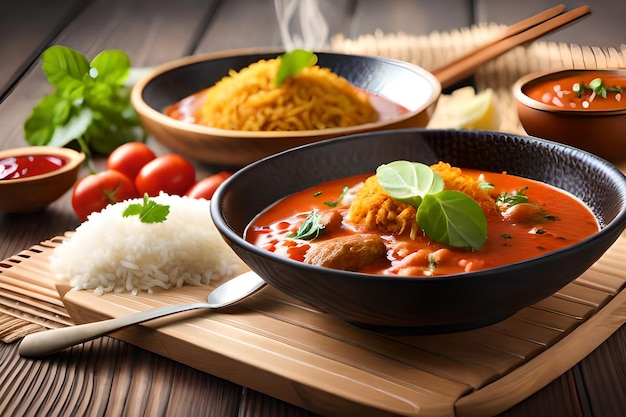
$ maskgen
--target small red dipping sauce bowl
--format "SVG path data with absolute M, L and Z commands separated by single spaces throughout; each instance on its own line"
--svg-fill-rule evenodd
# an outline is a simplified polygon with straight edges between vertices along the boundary
M 85 160 L 85 155 L 72 149 L 43 146 L 32 146 L 21 148 L 17 148 L 0 151 L 0 212 L 32 212 L 40 210 L 60 197 L 73 186 L 77 178 L 79 166 Z
M 523 127 L 529 135 L 559 142 L 590 152 L 608 160 L 614 161 L 626 158 L 626 70 L 602 70 L 581 69 L 529 74 L 521 78 L 514 84 L 513 89 L 518 115 Z

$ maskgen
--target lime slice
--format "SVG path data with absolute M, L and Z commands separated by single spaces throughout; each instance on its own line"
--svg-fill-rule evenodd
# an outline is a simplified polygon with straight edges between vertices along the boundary
M 499 130 L 500 120 L 495 104 L 495 96 L 492 89 L 487 89 L 477 94 L 472 86 L 459 88 L 448 95 L 440 95 L 436 109 L 428 125 L 429 128 L 448 129 Z

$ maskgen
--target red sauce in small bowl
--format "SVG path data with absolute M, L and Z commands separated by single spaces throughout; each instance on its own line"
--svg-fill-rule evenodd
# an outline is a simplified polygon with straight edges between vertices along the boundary
M 35 155 L 26 155 L 11 157 L 0 160 L 0 180 L 7 180 L 31 177 L 48 173 L 59 169 L 68 163 L 69 159 L 63 156 L 51 155 L 37 154 Z
M 565 110 L 615 110 L 626 109 L 626 79 L 618 74 L 590 73 L 572 73 L 560 78 L 545 78 L 529 84 L 525 87 L 524 92 L 527 96 L 537 101 L 553 107 Z M 597 79 L 601 80 L 605 95 L 597 93 L 591 89 L 592 82 Z

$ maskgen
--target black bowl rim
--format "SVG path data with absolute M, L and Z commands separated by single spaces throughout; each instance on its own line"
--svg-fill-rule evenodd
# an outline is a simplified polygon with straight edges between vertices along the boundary
M 614 165 L 598 156 L 583 150 L 564 144 L 536 137 L 498 132 L 471 130 L 410 128 L 391 131 L 367 132 L 325 140 L 320 142 L 298 146 L 264 158 L 238 170 L 217 189 L 210 203 L 210 213 L 217 228 L 226 240 L 236 242 L 242 249 L 272 261 L 314 272 L 328 272 L 328 268 L 303 263 L 289 258 L 276 255 L 271 252 L 258 247 L 247 241 L 228 226 L 221 215 L 220 203 L 221 197 L 227 190 L 230 183 L 234 182 L 240 176 L 262 164 L 269 163 L 272 159 L 288 157 L 291 152 L 302 152 L 309 148 L 327 146 L 333 142 L 344 141 L 356 141 L 361 137 L 375 135 L 416 131 L 425 132 L 448 132 L 487 133 L 504 135 L 525 141 L 548 145 L 565 150 L 570 150 L 570 154 L 579 158 L 583 157 L 599 166 L 613 177 L 617 177 L 622 179 L 620 186 L 623 190 L 623 195 L 626 196 L 626 175 Z M 370 280 L 378 280 L 382 279 L 396 281 L 437 282 L 467 279 L 477 275 L 498 278 L 512 269 L 516 269 L 525 264 L 543 263 L 549 258 L 564 256 L 569 252 L 576 252 L 580 246 L 593 244 L 594 241 L 603 239 L 604 235 L 615 233 L 615 240 L 626 227 L 626 204 L 624 204 L 617 215 L 606 225 L 599 225 L 600 230 L 592 235 L 578 242 L 563 248 L 519 262 L 482 270 L 429 277 L 402 277 L 337 270 L 331 270 L 334 275 Z
M 523 92 L 528 85 L 538 82 L 574 73 L 581 73 L 588 72 L 617 74 L 623 76 L 626 82 L 626 69 L 566 69 L 557 71 L 546 71 L 534 72 L 523 76 L 516 81 L 513 85 L 513 94 L 518 103 L 535 110 L 551 113 L 565 115 L 570 115 L 574 117 L 596 117 L 600 116 L 607 117 L 626 115 L 626 109 L 598 110 L 574 109 L 557 108 L 546 104 L 531 98 Z
M 270 54 L 279 54 L 285 51 L 281 48 L 255 49 L 246 48 L 187 56 L 170 61 L 155 67 L 136 82 L 133 86 L 131 92 L 131 101 L 137 112 L 164 126 L 180 131 L 184 131 L 213 136 L 255 139 L 301 137 L 334 136 L 354 134 L 371 129 L 379 129 L 408 120 L 426 110 L 438 100 L 442 90 L 439 80 L 430 72 L 419 66 L 403 61 L 384 57 L 333 52 L 321 50 L 314 53 L 342 57 L 358 57 L 383 62 L 410 70 L 424 79 L 432 88 L 431 94 L 418 109 L 410 111 L 395 119 L 381 121 L 342 128 L 333 128 L 318 130 L 266 132 L 255 132 L 221 129 L 180 121 L 165 115 L 163 112 L 151 106 L 143 100 L 143 90 L 156 78 L 168 72 L 180 69 L 186 66 L 217 59 L 240 56 L 260 56 Z

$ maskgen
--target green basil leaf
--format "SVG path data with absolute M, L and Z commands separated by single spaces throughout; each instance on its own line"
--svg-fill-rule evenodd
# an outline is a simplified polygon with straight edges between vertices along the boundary
M 89 146 L 94 152 L 102 154 L 109 154 L 116 148 L 125 143 L 131 141 L 135 141 L 142 136 L 143 130 L 136 126 L 129 125 L 127 121 L 125 125 L 117 124 L 106 116 L 107 115 L 98 111 L 93 111 L 93 118 L 92 122 L 84 136 L 85 141 L 89 144 Z
M 424 196 L 442 191 L 444 187 L 444 183 L 440 175 L 432 170 L 429 166 L 419 163 L 400 160 L 379 166 L 376 171 L 378 181 L 384 190 L 393 198 L 399 201 L 419 207 Z
M 304 68 L 315 65 L 317 62 L 317 57 L 313 52 L 299 49 L 295 49 L 280 56 L 280 64 L 275 81 L 275 85 L 278 86 L 286 79 L 294 76 L 300 73 Z
M 61 46 L 53 46 L 44 51 L 42 58 L 44 72 L 49 82 L 57 89 L 51 94 L 43 98 L 33 109 L 24 124 L 24 135 L 31 145 L 65 146 L 74 140 L 78 140 L 84 152 L 89 155 L 94 152 L 105 154 L 109 154 L 123 143 L 134 141 L 145 141 L 147 136 L 130 101 L 131 86 L 125 85 L 130 73 L 130 59 L 122 50 L 109 50 L 101 52 L 90 63 L 82 54 L 69 48 Z
M 88 77 L 90 65 L 87 59 L 80 53 L 72 49 L 62 46 L 54 45 L 45 50 L 42 56 L 43 64 L 43 70 L 50 84 L 61 90 L 73 90 L 83 85 L 83 80 Z
M 67 123 L 71 116 L 72 112 L 74 106 L 70 100 L 59 100 L 55 105 L 52 110 L 52 123 L 55 125 L 61 125 Z
M 130 59 L 122 50 L 107 50 L 98 54 L 91 62 L 91 68 L 96 70 L 97 74 L 91 74 L 92 78 L 100 82 L 114 86 L 119 86 L 123 85 L 129 76 L 130 72 Z
M 47 145 L 53 134 L 55 127 L 61 119 L 63 124 L 69 117 L 69 112 L 72 104 L 64 98 L 56 94 L 52 93 L 42 98 L 33 108 L 30 114 L 24 122 L 24 136 L 27 142 L 33 146 L 40 146 Z
M 469 196 L 459 191 L 453 190 L 445 190 L 437 193 L 424 195 L 422 203 L 417 210 L 416 220 L 426 235 L 430 238 L 441 243 L 456 247 L 470 248 L 477 251 L 483 247 L 487 239 L 487 221 L 482 209 L 476 201 Z
M 70 118 L 66 124 L 62 125 L 57 125 L 51 138 L 48 145 L 50 146 L 63 147 L 65 146 L 74 140 L 82 136 L 92 122 L 92 111 L 88 108 L 82 108 L 77 114 Z

